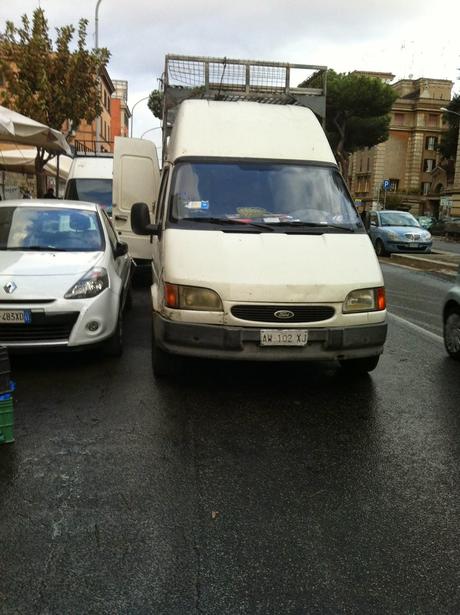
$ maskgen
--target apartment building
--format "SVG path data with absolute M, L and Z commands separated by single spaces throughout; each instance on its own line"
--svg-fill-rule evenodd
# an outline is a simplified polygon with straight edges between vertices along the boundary
M 111 152 L 113 149 L 112 114 L 112 95 L 115 91 L 115 87 L 106 69 L 104 67 L 100 74 L 99 83 L 102 108 L 101 116 L 89 123 L 84 119 L 80 124 L 77 130 L 72 133 L 68 140 L 71 146 L 78 150 Z M 69 127 L 66 121 L 62 129 L 63 132 L 67 132 Z M 99 135 L 98 142 L 96 145 L 97 131 L 97 123 L 99 123 Z
M 128 82 L 124 80 L 113 80 L 114 90 L 112 94 L 111 107 L 111 120 L 112 136 L 116 136 L 129 137 L 129 122 L 131 117 L 131 113 L 128 107 Z
M 355 153 L 351 156 L 348 180 L 351 191 L 357 202 L 367 209 L 378 207 L 388 200 L 388 204 L 411 211 L 415 214 L 423 213 L 438 215 L 442 196 L 448 189 L 446 175 L 444 183 L 435 176 L 439 169 L 440 157 L 437 148 L 444 128 L 441 107 L 446 106 L 450 100 L 453 83 L 448 80 L 421 78 L 416 80 L 408 79 L 400 80 L 390 86 L 399 94 L 391 112 L 390 133 L 387 141 L 371 148 L 366 148 Z M 391 188 L 387 191 L 383 190 L 384 180 L 389 180 Z

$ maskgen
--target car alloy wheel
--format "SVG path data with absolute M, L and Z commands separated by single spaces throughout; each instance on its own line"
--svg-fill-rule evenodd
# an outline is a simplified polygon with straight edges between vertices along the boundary
M 460 360 L 460 311 L 452 311 L 447 316 L 444 323 L 444 340 L 446 349 L 450 356 L 456 360 Z

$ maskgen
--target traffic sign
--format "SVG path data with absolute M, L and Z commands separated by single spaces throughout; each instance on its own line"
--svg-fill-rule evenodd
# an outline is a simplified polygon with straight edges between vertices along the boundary
M 383 187 L 386 191 L 390 189 L 391 185 L 391 183 L 390 179 L 385 179 L 383 182 Z

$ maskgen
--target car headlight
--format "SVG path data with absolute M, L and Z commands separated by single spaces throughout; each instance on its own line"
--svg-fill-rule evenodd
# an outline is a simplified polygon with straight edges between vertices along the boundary
M 106 269 L 101 267 L 102 268 L 94 268 L 89 271 L 75 284 L 69 289 L 65 295 L 65 299 L 74 299 L 91 298 L 96 296 L 101 293 L 104 289 L 109 287 L 109 281 Z
M 386 231 L 386 235 L 387 239 L 394 241 L 398 241 L 399 239 L 399 237 L 397 233 L 393 231 Z
M 217 311 L 223 311 L 222 301 L 217 293 L 210 289 L 198 287 L 187 286 L 165 283 L 164 290 L 165 303 L 167 307 L 186 310 Z
M 432 237 L 430 233 L 428 232 L 426 232 L 423 237 L 425 241 L 428 241 L 432 239 Z
M 386 306 L 385 291 L 384 287 L 377 287 L 379 288 L 358 289 L 349 293 L 343 304 L 343 313 L 378 311 L 384 310 Z

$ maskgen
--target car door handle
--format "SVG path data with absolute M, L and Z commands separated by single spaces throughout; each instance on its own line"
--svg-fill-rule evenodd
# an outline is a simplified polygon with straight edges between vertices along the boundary
M 126 221 L 128 220 L 128 216 L 124 215 L 115 215 L 115 220 Z

